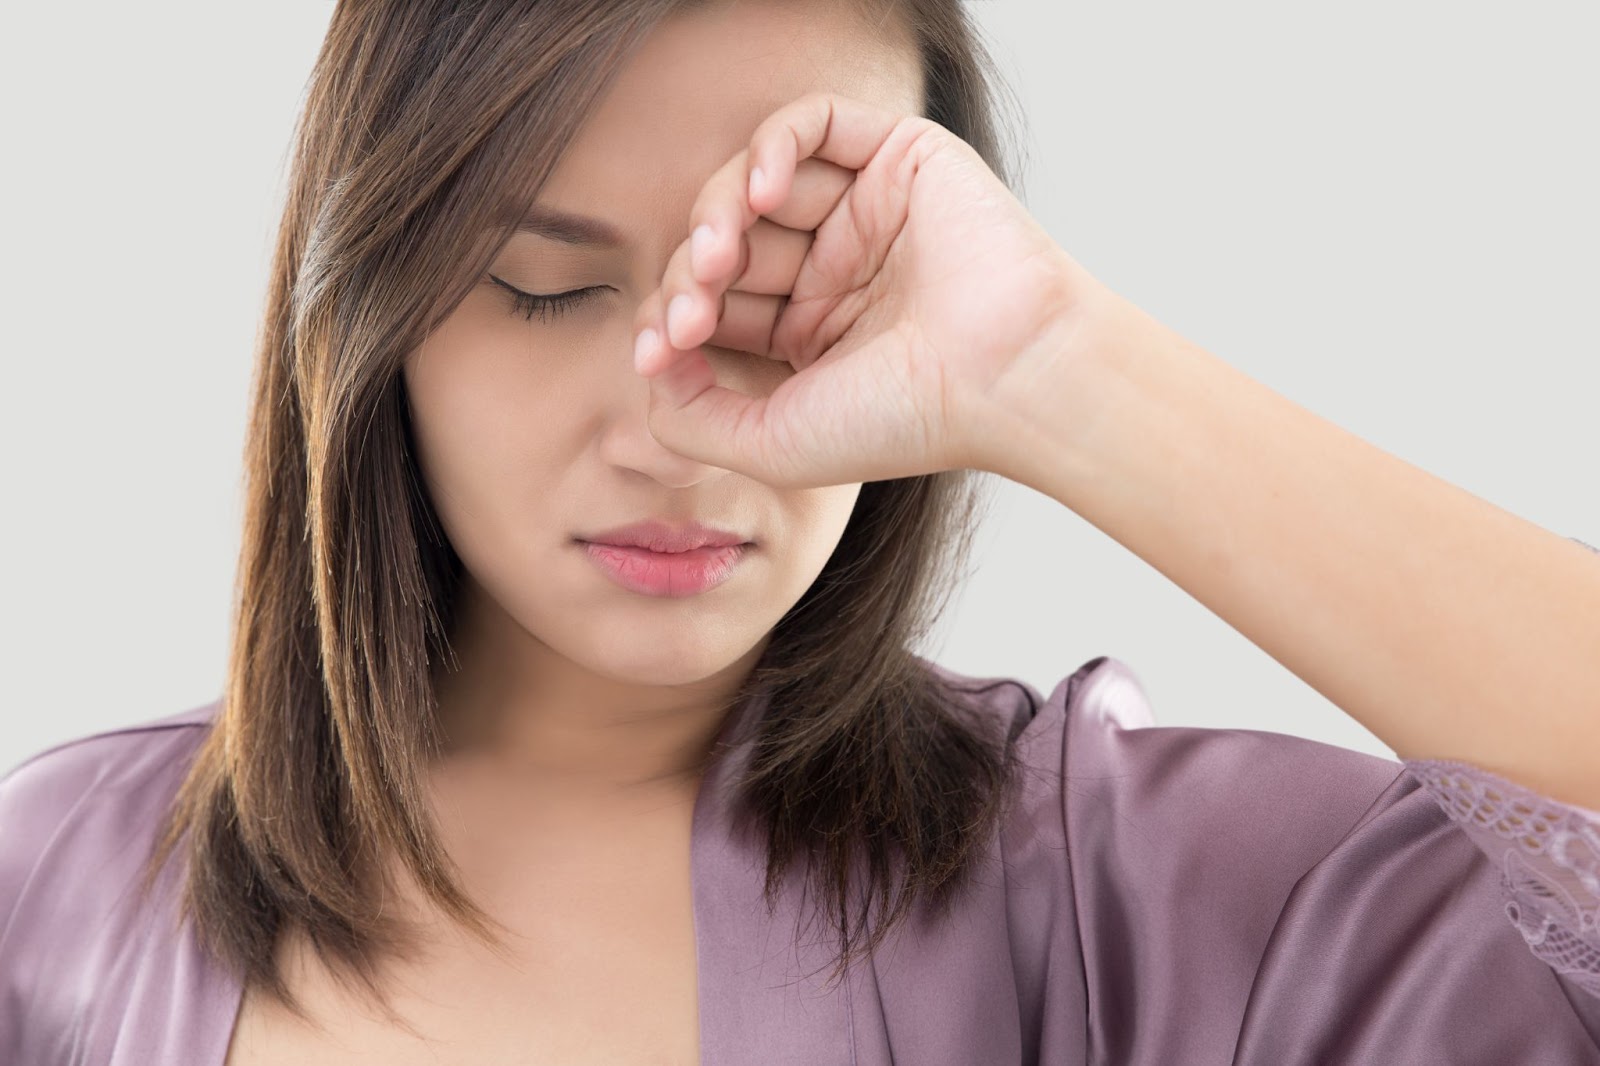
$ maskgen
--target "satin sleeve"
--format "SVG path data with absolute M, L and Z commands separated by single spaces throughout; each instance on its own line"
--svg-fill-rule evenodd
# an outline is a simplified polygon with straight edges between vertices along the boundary
M 1473 764 L 1452 760 L 1403 760 L 1405 765 L 1450 818 L 1491 861 L 1498 872 L 1504 913 L 1532 953 L 1593 998 L 1600 999 L 1600 812 L 1554 800 Z
M 1109 656 L 1087 665 L 1052 693 L 1065 716 L 1061 800 L 1067 870 L 1085 986 L 1087 1045 L 1097 1061 L 1143 1066 L 1184 1062 L 1261 1066 L 1292 1064 L 1440 1063 L 1455 1066 L 1600 1066 L 1600 1004 L 1576 955 L 1535 951 L 1506 914 L 1502 840 L 1489 850 L 1437 801 L 1440 794 L 1401 762 L 1268 730 L 1161 727 L 1132 669 Z M 1570 932 L 1584 928 L 1567 912 L 1544 906 Z M 1204 692 L 1195 699 L 1225 701 L 1227 692 Z
M 1600 812 L 1558 801 L 1473 764 L 1452 760 L 1402 760 L 1445 813 L 1490 860 L 1498 871 L 1504 913 L 1532 953 L 1577 987 L 1600 1000 Z M 1577 538 L 1568 538 L 1599 555 L 1600 550 Z

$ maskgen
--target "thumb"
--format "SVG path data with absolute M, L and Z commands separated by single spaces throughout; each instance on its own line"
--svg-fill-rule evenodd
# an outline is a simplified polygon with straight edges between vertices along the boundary
M 769 484 L 784 484 L 785 478 L 779 463 L 775 462 L 768 436 L 764 430 L 768 402 L 719 385 L 704 354 L 699 348 L 677 352 L 671 364 L 648 377 L 650 393 L 647 421 L 651 434 L 666 448 L 687 458 L 741 474 Z

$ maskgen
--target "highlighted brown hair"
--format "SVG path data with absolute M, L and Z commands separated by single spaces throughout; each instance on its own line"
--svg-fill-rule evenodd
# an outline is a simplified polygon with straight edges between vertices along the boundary
M 463 569 L 434 515 L 416 466 L 400 364 L 486 270 L 619 67 L 659 20 L 686 6 L 678 0 L 340 0 L 314 67 L 301 113 L 258 344 L 245 458 L 245 521 L 223 705 L 187 774 L 152 855 L 144 888 L 180 845 L 187 864 L 181 910 L 210 954 L 305 1019 L 273 961 L 280 933 L 295 927 L 345 986 L 365 988 L 388 1011 L 375 966 L 386 954 L 407 955 L 414 933 L 376 904 L 386 890 L 385 856 L 397 858 L 440 911 L 494 947 L 496 923 L 458 885 L 425 801 L 423 771 L 440 744 L 429 665 L 449 658 L 453 597 Z M 767 843 L 769 903 L 790 864 L 804 859 L 812 896 L 840 934 L 836 978 L 918 905 L 947 906 L 987 846 L 1015 771 L 1010 745 L 911 649 L 939 616 L 971 548 L 987 474 L 948 471 L 864 485 L 840 543 L 815 583 L 777 625 L 763 657 L 736 698 L 770 693 L 735 812 L 759 825 Z M 993 66 L 958 0 L 859 0 L 865 32 L 905 33 L 923 58 L 925 114 L 971 144 L 1004 181 L 1010 172 L 997 134 Z

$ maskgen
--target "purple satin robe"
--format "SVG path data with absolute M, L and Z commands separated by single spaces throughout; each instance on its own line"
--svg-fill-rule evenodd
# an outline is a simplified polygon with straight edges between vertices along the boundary
M 764 911 L 760 846 L 730 829 L 726 796 L 765 701 L 759 696 L 733 709 L 717 736 L 733 744 L 708 770 L 693 812 L 692 883 L 700 994 L 701 1061 L 709 1066 L 977 1066 L 1114 1063 L 1142 1066 L 1335 1064 L 1600 1065 L 1600 813 L 1559 803 L 1468 765 L 1424 760 L 1401 763 L 1293 736 L 1255 730 L 1159 727 L 1133 673 L 1118 660 L 1101 656 L 1061 680 L 1047 697 L 1017 678 L 971 678 L 930 664 L 947 682 L 977 692 L 1027 764 L 1017 805 L 988 844 L 985 867 L 943 921 L 920 912 L 839 987 L 822 988 L 832 958 L 826 937 L 795 938 L 798 873 L 774 918 Z M 132 882 L 153 841 L 154 828 L 215 712 L 216 704 L 79 738 L 38 753 L 0 778 L 0 1064 L 7 1066 L 221 1066 L 241 997 L 240 984 L 199 951 L 189 926 L 175 927 L 176 864 L 159 883 L 157 907 L 135 909 Z

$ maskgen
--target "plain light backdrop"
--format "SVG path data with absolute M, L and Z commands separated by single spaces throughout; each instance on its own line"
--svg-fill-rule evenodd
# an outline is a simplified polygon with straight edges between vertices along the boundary
M 1600 395 L 1600 305 L 1597 16 L 1590 3 L 1469 4 L 1391 0 L 1308 6 L 1225 0 L 1208 4 L 971 0 L 1023 116 L 1023 202 L 1089 271 L 1158 318 L 1275 390 L 1391 453 L 1553 531 L 1600 544 L 1595 408 Z M 251 353 L 296 109 L 333 6 L 329 1 L 28 4 L 9 12 L 3 78 L 6 356 L 0 415 L 4 494 L 6 712 L 0 718 L 0 773 L 48 744 L 208 703 L 221 693 L 241 511 L 240 470 Z M 1162 724 L 1270 729 L 1393 757 L 1388 747 L 1136 556 L 1051 499 L 1007 482 L 979 541 L 974 569 L 924 653 L 966 674 L 1020 676 L 1045 692 L 1089 657 L 1112 654 L 1136 670 Z

